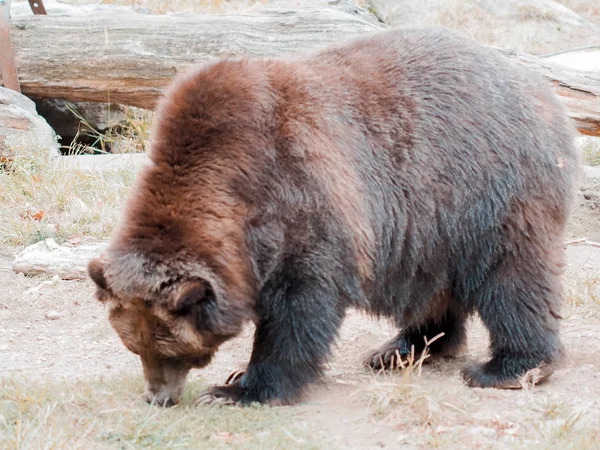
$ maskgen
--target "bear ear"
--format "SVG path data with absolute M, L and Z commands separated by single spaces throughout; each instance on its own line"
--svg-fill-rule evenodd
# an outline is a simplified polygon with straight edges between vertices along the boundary
M 104 290 L 108 290 L 108 285 L 105 276 L 105 269 L 107 261 L 103 257 L 99 257 L 91 260 L 88 264 L 88 274 L 92 281 L 100 288 Z
M 174 312 L 182 314 L 186 313 L 196 305 L 208 300 L 211 295 L 212 297 L 212 290 L 208 282 L 200 279 L 200 280 L 187 281 L 182 283 L 175 292 L 171 308 Z

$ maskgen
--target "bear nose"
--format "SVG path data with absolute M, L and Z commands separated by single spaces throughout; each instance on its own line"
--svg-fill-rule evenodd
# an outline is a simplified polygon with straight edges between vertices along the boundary
M 162 406 L 166 408 L 171 407 L 175 405 L 175 402 L 169 398 L 168 398 L 159 406 Z

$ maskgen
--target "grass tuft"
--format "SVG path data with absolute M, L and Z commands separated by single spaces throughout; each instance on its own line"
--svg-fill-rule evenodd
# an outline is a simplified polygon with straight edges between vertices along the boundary
M 321 448 L 315 436 L 300 424 L 291 423 L 291 409 L 262 407 L 193 407 L 193 400 L 205 386 L 201 380 L 192 381 L 187 386 L 180 405 L 166 409 L 148 405 L 142 399 L 143 381 L 140 377 L 123 376 L 116 378 L 72 382 L 34 381 L 15 377 L 0 379 L 0 449 L 27 448 L 45 449 L 58 448 L 81 449 L 112 448 L 149 448 L 164 449 L 187 448 Z
M 580 142 L 583 159 L 584 163 L 588 165 L 595 166 L 600 165 L 600 138 L 584 137 L 586 136 L 580 138 Z
M 153 112 L 133 107 L 125 107 L 123 119 L 106 130 L 100 131 L 93 127 L 82 115 L 67 104 L 67 108 L 79 121 L 79 129 L 67 152 L 69 155 L 119 153 L 143 153 L 148 149 L 150 124 Z M 78 138 L 82 135 L 92 139 L 92 143 L 88 145 L 81 144 Z M 110 118 L 110 103 L 108 107 L 109 116 L 108 123 L 113 123 Z

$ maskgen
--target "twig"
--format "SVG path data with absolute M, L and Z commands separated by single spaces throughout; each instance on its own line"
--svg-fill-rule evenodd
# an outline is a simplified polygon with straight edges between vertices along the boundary
M 577 244 L 583 242 L 584 242 L 588 239 L 586 238 L 580 238 L 578 239 L 577 239 L 565 242 L 565 246 Z
M 538 55 L 538 57 L 543 58 L 547 58 L 558 55 L 575 52 L 587 50 L 600 50 L 600 46 L 598 45 L 590 45 L 586 46 L 578 47 L 564 50 L 552 53 Z
M 585 245 L 597 248 L 600 248 L 600 244 L 599 242 L 591 241 L 586 238 L 581 238 L 583 239 L 572 240 L 574 241 L 569 241 L 565 243 L 565 246 L 572 245 Z

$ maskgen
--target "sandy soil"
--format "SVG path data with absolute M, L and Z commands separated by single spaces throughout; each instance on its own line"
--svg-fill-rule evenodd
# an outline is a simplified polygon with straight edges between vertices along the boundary
M 579 201 L 575 209 L 572 214 L 569 230 L 569 236 L 573 238 L 580 237 L 584 237 L 596 241 L 600 241 L 600 178 L 590 179 L 585 181 L 579 190 Z
M 466 363 L 486 358 L 487 333 L 478 320 L 474 320 L 470 328 L 468 354 L 458 360 L 426 366 L 409 394 L 401 391 L 400 401 L 387 406 L 386 400 L 399 393 L 389 386 L 401 382 L 401 375 L 376 375 L 368 372 L 360 366 L 363 355 L 393 335 L 395 330 L 387 323 L 375 321 L 356 312 L 348 314 L 322 384 L 312 388 L 305 401 L 295 407 L 295 416 L 309 424 L 331 442 L 350 448 L 394 447 L 402 444 L 411 447 L 419 436 L 429 442 L 442 442 L 449 437 L 470 446 L 499 443 L 545 442 L 552 437 L 552 420 L 568 420 L 571 415 L 584 411 L 577 425 L 600 429 L 600 360 L 600 309 L 583 302 L 579 307 L 567 307 L 563 324 L 563 336 L 569 354 L 564 367 L 553 376 L 551 382 L 531 390 L 509 391 L 469 389 L 460 382 L 459 371 Z M 124 373 L 142 374 L 140 364 L 136 356 L 126 351 L 108 324 L 101 306 L 92 299 L 93 288 L 90 282 L 51 280 L 14 274 L 9 268 L 10 260 L 5 256 L 0 261 L 0 357 L 0 376 L 19 374 L 29 377 L 51 377 L 55 379 L 92 379 L 98 375 L 113 376 Z M 208 383 L 222 383 L 231 371 L 243 367 L 250 354 L 252 331 L 250 326 L 242 336 L 224 345 L 209 368 L 193 372 L 192 377 L 204 377 Z M 591 179 L 582 187 L 579 205 L 575 210 L 569 232 L 570 236 L 600 240 L 600 182 Z M 570 245 L 567 249 L 568 256 L 567 283 L 570 293 L 576 292 L 578 283 L 585 277 L 600 275 L 600 248 L 584 245 Z

